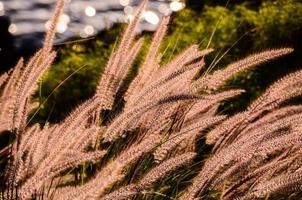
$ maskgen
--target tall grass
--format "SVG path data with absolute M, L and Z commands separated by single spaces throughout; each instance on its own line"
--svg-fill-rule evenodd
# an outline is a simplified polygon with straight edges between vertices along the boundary
M 46 35 L 44 46 L 26 63 L 21 59 L 17 66 L 10 72 L 1 76 L 0 81 L 2 87 L 0 120 L 1 131 L 11 131 L 16 137 L 10 148 L 9 160 L 5 173 L 5 185 L 2 195 L 2 199 L 56 199 L 60 200 L 152 198 L 157 194 L 167 198 L 173 190 L 173 197 L 185 200 L 208 199 L 215 197 L 222 199 L 256 199 L 285 196 L 298 197 L 302 189 L 301 131 L 302 109 L 301 105 L 290 105 L 289 100 L 301 95 L 302 72 L 298 71 L 279 80 L 271 86 L 245 110 L 232 116 L 218 114 L 217 109 L 221 101 L 232 98 L 244 92 L 240 89 L 224 90 L 223 86 L 234 74 L 292 52 L 291 48 L 273 49 L 254 54 L 212 73 L 207 73 L 200 76 L 200 71 L 205 67 L 204 56 L 211 52 L 211 49 L 199 50 L 197 45 L 193 45 L 169 62 L 161 66 L 160 46 L 168 29 L 169 17 L 164 18 L 154 36 L 144 61 L 140 67 L 138 74 L 127 87 L 127 91 L 117 96 L 125 86 L 124 81 L 142 47 L 143 38 L 137 39 L 136 30 L 142 13 L 147 5 L 146 0 L 141 3 L 133 19 L 126 28 L 118 45 L 112 54 L 100 79 L 95 95 L 74 109 L 61 123 L 29 126 L 27 117 L 32 108 L 31 97 L 40 79 L 54 61 L 56 52 L 52 49 L 57 21 L 63 9 L 64 0 L 59 0 L 51 22 L 51 28 Z M 206 143 L 213 146 L 210 157 L 200 162 L 199 138 L 206 138 Z M 126 102 L 119 110 L 114 109 L 115 104 L 122 99 Z M 176 186 L 164 181 L 167 176 L 180 184 Z

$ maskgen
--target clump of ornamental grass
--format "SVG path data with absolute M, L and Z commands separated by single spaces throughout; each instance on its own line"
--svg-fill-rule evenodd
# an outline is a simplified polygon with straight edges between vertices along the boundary
M 146 198 L 153 193 L 153 189 L 166 177 L 171 176 L 175 179 L 182 176 L 173 177 L 173 173 L 188 172 L 192 166 L 200 162 L 195 158 L 198 151 L 197 140 L 202 137 L 206 137 L 206 143 L 214 146 L 210 156 L 185 186 L 177 194 L 177 198 L 185 200 L 207 199 L 207 195 L 213 191 L 218 192 L 221 199 L 261 199 L 279 194 L 297 196 L 302 190 L 301 186 L 302 181 L 301 154 L 302 137 L 301 133 L 302 107 L 298 105 L 283 105 L 288 100 L 302 94 L 302 71 L 288 75 L 275 83 L 245 110 L 232 116 L 221 115 L 217 111 L 220 102 L 235 97 L 245 91 L 240 89 L 225 90 L 221 89 L 224 83 L 237 73 L 278 57 L 293 52 L 290 48 L 273 49 L 252 55 L 213 72 L 197 76 L 205 66 L 204 57 L 211 49 L 199 50 L 197 45 L 193 45 L 161 67 L 160 46 L 167 32 L 169 17 L 164 17 L 158 29 L 155 33 L 145 58 L 136 77 L 128 86 L 122 97 L 125 102 L 120 111 L 108 119 L 104 118 L 104 112 L 110 112 L 120 96 L 115 95 L 121 90 L 123 82 L 141 49 L 144 39 L 137 36 L 136 31 L 141 15 L 148 2 L 144 0 L 139 6 L 133 19 L 126 28 L 118 45 L 114 50 L 99 81 L 95 94 L 76 108 L 61 122 L 54 124 L 36 125 L 28 125 L 28 113 L 33 109 L 31 97 L 44 73 L 48 70 L 56 56 L 53 46 L 56 25 L 64 6 L 64 0 L 58 0 L 43 47 L 26 63 L 21 59 L 14 69 L 0 77 L 2 91 L 1 96 L 0 127 L 1 131 L 11 131 L 15 136 L 15 140 L 10 147 L 10 157 L 6 171 L 5 189 L 2 193 L 3 199 L 47 199 L 70 200 L 97 199 L 129 199 L 137 197 Z M 79 181 L 71 176 L 75 170 L 88 165 L 93 168 L 87 179 Z M 137 169 L 143 169 L 138 173 L 132 173 Z

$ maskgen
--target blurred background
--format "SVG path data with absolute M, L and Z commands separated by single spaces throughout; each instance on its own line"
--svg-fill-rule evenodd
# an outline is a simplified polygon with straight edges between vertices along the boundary
M 0 32 L 2 40 L 1 47 L 3 53 L 11 53 L 25 55 L 31 52 L 32 48 L 40 47 L 44 32 L 48 29 L 48 21 L 51 16 L 51 12 L 57 0 L 2 0 L 0 3 Z M 90 37 L 105 29 L 109 29 L 114 23 L 123 23 L 132 19 L 135 8 L 139 3 L 139 0 L 66 0 L 65 12 L 61 17 L 57 29 L 57 43 L 75 38 L 85 38 Z M 170 1 L 160 0 L 154 1 L 150 0 L 148 10 L 145 11 L 139 31 L 145 30 L 154 31 L 164 15 L 169 15 L 173 12 L 179 11 L 185 7 L 185 3 L 180 1 Z M 1 66 L 1 70 L 9 68 L 12 62 L 11 58 L 5 62 L 8 63 Z M 2 60 L 9 57 L 5 56 L 1 56 Z
M 221 109 L 225 112 L 232 113 L 244 108 L 250 101 L 254 99 L 270 84 L 277 79 L 302 67 L 302 0 L 174 0 L 149 0 L 148 9 L 144 12 L 138 32 L 145 36 L 145 50 L 152 35 L 164 15 L 172 15 L 167 37 L 163 44 L 164 62 L 168 61 L 189 45 L 199 44 L 200 48 L 212 47 L 216 50 L 206 59 L 207 66 L 215 66 L 214 70 L 250 54 L 271 48 L 293 47 L 296 51 L 291 55 L 266 64 L 259 68 L 239 74 L 229 81 L 226 87 L 238 87 L 246 89 L 247 93 L 231 104 L 225 103 Z M 133 18 L 133 14 L 140 0 L 66 0 L 67 4 L 64 12 L 57 27 L 57 38 L 55 47 L 59 52 L 57 61 L 42 81 L 39 91 L 33 98 L 39 105 L 38 112 L 33 114 L 33 122 L 37 121 L 42 123 L 46 120 L 55 121 L 61 120 L 76 105 L 93 94 L 99 77 L 110 54 L 117 37 L 119 37 L 126 23 Z M 0 0 L 0 70 L 4 72 L 11 68 L 21 56 L 27 58 L 42 44 L 44 34 L 56 0 Z M 129 76 L 128 81 L 136 74 L 138 65 L 144 54 L 143 49 L 133 70 Z

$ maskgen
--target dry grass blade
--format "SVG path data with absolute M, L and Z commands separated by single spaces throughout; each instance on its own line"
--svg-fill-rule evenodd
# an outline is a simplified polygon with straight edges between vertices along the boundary
M 131 184 L 123 187 L 101 198 L 101 200 L 106 200 L 117 199 L 121 200 L 124 199 L 128 199 L 140 193 L 146 193 L 146 190 L 150 189 L 154 184 L 162 178 L 163 178 L 168 174 L 172 172 L 178 168 L 192 161 L 196 155 L 195 153 L 186 153 L 182 155 L 171 158 L 171 159 L 167 160 L 154 168 L 149 172 L 141 179 L 139 183 L 135 184 Z
M 273 49 L 249 56 L 247 58 L 240 60 L 225 67 L 224 69 L 215 71 L 212 75 L 206 76 L 197 81 L 195 85 L 195 90 L 199 91 L 201 90 L 208 89 L 212 90 L 215 89 L 232 76 L 236 73 L 240 71 L 242 71 L 254 66 L 268 61 L 276 58 L 290 53 L 294 50 L 290 48 L 284 48 L 282 49 Z
M 98 85 L 96 94 L 99 98 L 101 105 L 104 109 L 111 109 L 114 101 L 114 96 L 118 89 L 120 85 L 122 80 L 126 75 L 131 64 L 134 60 L 135 56 L 140 48 L 141 46 L 140 42 L 132 48 L 131 46 L 135 38 L 136 33 L 136 29 L 139 23 L 140 17 L 147 4 L 147 0 L 144 0 L 140 5 L 133 19 L 128 26 L 125 31 L 122 38 L 118 48 L 111 56 L 108 62 L 104 72 Z M 131 48 L 135 49 L 133 53 L 131 53 Z

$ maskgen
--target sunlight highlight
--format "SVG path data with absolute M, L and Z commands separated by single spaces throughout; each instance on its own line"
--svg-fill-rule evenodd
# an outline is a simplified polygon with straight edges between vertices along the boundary
M 96 11 L 94 7 L 90 6 L 87 6 L 85 9 L 85 13 L 88 17 L 92 17 L 96 15 Z
M 18 28 L 16 24 L 11 24 L 8 29 L 8 31 L 12 34 L 16 34 L 18 30 Z
M 143 16 L 146 21 L 151 24 L 156 25 L 160 22 L 159 16 L 154 12 L 152 11 L 147 11 L 143 13 Z
M 182 10 L 185 6 L 184 2 L 176 1 L 172 1 L 170 4 L 170 9 L 175 12 Z

